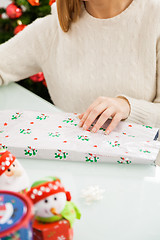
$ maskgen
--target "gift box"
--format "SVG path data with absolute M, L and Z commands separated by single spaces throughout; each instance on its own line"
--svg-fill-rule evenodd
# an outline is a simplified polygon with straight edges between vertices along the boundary
M 77 161 L 93 163 L 102 162 L 112 162 L 122 164 L 141 163 L 148 164 L 154 164 L 160 148 L 160 142 L 155 140 L 158 136 L 158 128 L 154 128 L 150 126 L 143 125 L 121 121 L 115 129 L 108 135 L 104 134 L 105 130 L 111 121 L 110 119 L 101 127 L 97 133 L 90 132 L 94 124 L 86 131 L 78 126 L 79 121 L 80 121 L 77 114 L 69 113 L 53 113 L 55 114 L 41 112 L 21 111 L 7 110 L 5 111 L 0 111 L 0 148 L 6 148 L 10 151 L 18 158 L 51 159 L 56 160 Z
M 33 239 L 36 240 L 72 240 L 73 238 L 73 230 L 74 229 L 70 228 L 70 224 L 68 220 L 63 219 L 61 220 L 56 222 L 48 223 L 43 223 L 36 220 L 34 220 L 33 225 Z
M 33 239 L 32 228 L 32 204 L 29 198 L 18 193 L 13 192 L 9 191 L 0 191 L 0 239 L 3 240 L 31 240 Z

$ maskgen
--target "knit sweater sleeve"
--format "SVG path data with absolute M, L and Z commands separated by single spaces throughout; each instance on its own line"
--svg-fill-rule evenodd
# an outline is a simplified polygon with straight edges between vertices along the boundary
M 0 45 L 0 85 L 7 84 L 10 82 L 18 81 L 19 80 L 24 79 L 37 73 L 42 71 L 42 67 L 44 62 L 48 55 L 50 46 L 52 42 L 56 28 L 56 26 L 53 15 L 49 15 L 43 18 L 39 18 L 29 25 L 22 31 L 8 41 Z
M 155 99 L 151 102 L 144 100 L 140 99 L 136 99 L 132 97 L 125 95 L 121 94 L 116 96 L 116 97 L 121 96 L 125 97 L 129 102 L 131 107 L 131 111 L 129 116 L 126 120 L 140 124 L 151 125 L 149 126 L 160 128 L 160 37 L 157 43 L 157 56 L 156 63 L 157 61 L 156 78 L 156 94 Z

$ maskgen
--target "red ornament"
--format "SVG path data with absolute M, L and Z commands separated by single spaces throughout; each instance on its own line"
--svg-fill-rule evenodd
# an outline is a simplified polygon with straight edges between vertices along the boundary
M 42 72 L 40 72 L 30 77 L 30 79 L 34 82 L 40 82 L 44 81 L 44 76 Z
M 50 0 L 49 4 L 50 6 L 55 2 L 57 1 L 55 0 Z
M 11 4 L 10 3 L 6 9 L 6 12 L 9 17 L 9 18 L 14 19 L 19 18 L 22 14 L 22 10 L 20 6 L 19 8 L 16 4 L 12 3 Z
M 39 0 L 28 0 L 29 3 L 33 6 L 39 6 L 40 5 Z
M 45 87 L 47 87 L 46 80 L 43 80 L 42 83 Z
M 14 33 L 15 35 L 24 29 L 27 25 L 21 24 L 22 25 L 18 25 L 14 30 Z

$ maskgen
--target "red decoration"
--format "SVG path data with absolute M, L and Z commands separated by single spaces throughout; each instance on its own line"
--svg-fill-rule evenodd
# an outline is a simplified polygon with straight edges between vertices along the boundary
M 57 179 L 53 181 L 49 181 L 42 184 L 40 184 L 37 186 L 31 188 L 27 193 L 28 197 L 32 200 L 34 204 L 40 201 L 45 198 L 47 198 L 47 197 L 60 192 L 64 192 L 65 194 L 65 190 L 64 188 L 61 184 L 60 180 L 58 179 Z M 40 191 L 43 193 L 40 195 L 38 195 L 39 190 Z M 51 191 L 46 192 L 45 190 L 47 188 Z M 44 190 L 41 190 L 42 185 L 44 188 Z M 36 193 L 34 193 L 34 192 L 36 188 Z M 67 192 L 66 192 L 66 194 L 71 194 Z M 56 189 L 53 187 L 56 186 Z M 67 198 L 67 195 L 66 196 Z
M 29 3 L 33 6 L 39 6 L 40 5 L 39 0 L 28 0 Z
M 27 25 L 21 24 L 22 25 L 18 25 L 14 30 L 14 33 L 15 35 L 24 29 Z
M 45 87 L 47 87 L 46 80 L 43 80 L 42 83 Z
M 71 201 L 71 196 L 70 192 L 66 191 L 66 195 L 67 201 Z
M 48 223 L 43 223 L 39 222 L 36 220 L 34 221 L 32 226 L 33 228 L 33 239 L 36 240 L 42 239 L 45 240 L 56 240 L 61 239 L 72 240 L 73 238 L 73 230 L 74 229 L 70 228 L 70 224 L 69 221 L 63 219 L 61 220 L 56 222 Z
M 42 72 L 40 72 L 30 77 L 30 79 L 34 82 L 40 82 L 44 81 L 44 76 Z
M 15 4 L 13 3 L 11 3 L 11 5 L 10 3 L 6 9 L 6 12 L 9 17 L 9 18 L 14 19 L 19 18 L 22 14 L 22 9 Z
M 49 4 L 50 6 L 55 2 L 57 1 L 55 0 L 50 0 Z
M 2 152 L 0 155 L 0 176 L 8 169 L 15 160 L 16 159 L 15 156 L 14 156 L 8 151 L 4 151 L 6 152 Z

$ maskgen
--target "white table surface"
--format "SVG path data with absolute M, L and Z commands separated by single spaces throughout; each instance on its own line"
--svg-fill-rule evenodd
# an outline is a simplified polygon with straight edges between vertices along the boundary
M 158 166 L 138 165 L 122 165 L 112 164 L 90 163 L 71 162 L 61 161 L 42 160 L 20 159 L 21 163 L 25 168 L 30 178 L 30 182 L 37 180 L 44 176 L 56 176 L 60 177 L 66 189 L 71 192 L 73 202 L 80 208 L 82 215 L 81 221 L 77 220 L 74 225 L 74 240 L 160 240 L 160 169 Z M 25 89 L 14 83 L 0 88 L 0 110 L 6 109 L 31 110 L 51 112 L 58 111 L 53 105 L 47 102 Z M 81 190 L 90 186 L 94 186 L 98 185 L 101 189 L 105 189 L 104 198 L 88 206 L 81 197 Z

